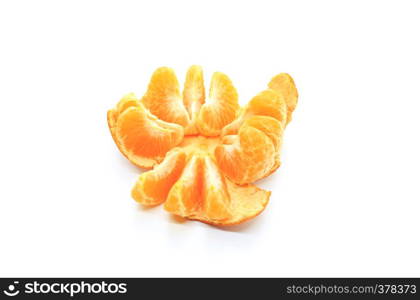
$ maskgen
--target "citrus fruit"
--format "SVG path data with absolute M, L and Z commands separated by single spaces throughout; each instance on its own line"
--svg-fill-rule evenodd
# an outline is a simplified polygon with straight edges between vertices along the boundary
M 183 93 L 183 101 L 188 113 L 189 117 L 189 123 L 185 131 L 186 134 L 198 134 L 198 130 L 196 124 L 197 120 L 201 107 L 205 100 L 205 93 L 203 73 L 201 66 L 191 66 L 188 71 L 186 76 Z
M 213 74 L 210 84 L 209 95 L 205 96 L 203 70 L 198 66 L 192 66 L 187 72 L 182 93 L 174 71 L 166 67 L 158 68 L 153 74 L 146 93 L 140 100 L 132 93 L 123 97 L 114 108 L 108 111 L 108 124 L 113 138 L 122 154 L 134 164 L 142 168 L 150 169 L 139 176 L 132 190 L 132 197 L 142 205 L 153 206 L 164 203 L 165 210 L 171 213 L 185 218 L 219 226 L 239 224 L 256 216 L 262 212 L 268 203 L 271 193 L 255 186 L 254 182 L 271 174 L 280 166 L 280 152 L 285 128 L 297 103 L 297 92 L 292 78 L 287 74 L 282 73 L 274 77 L 269 84 L 268 88 L 255 96 L 242 109 L 238 103 L 238 94 L 230 79 L 225 74 L 218 72 Z
M 108 121 L 110 130 L 114 140 L 121 152 L 134 164 L 140 167 L 149 168 L 162 161 L 168 151 L 182 142 L 183 136 L 183 127 L 177 124 L 163 121 L 150 113 L 139 101 L 135 101 L 134 95 L 130 94 L 122 99 L 117 105 L 115 109 L 108 111 Z
M 171 189 L 164 206 L 167 211 L 183 217 L 208 223 L 218 225 L 233 225 L 249 219 L 259 214 L 268 203 L 270 192 L 262 190 L 253 185 L 249 185 L 245 187 L 238 186 L 228 180 L 222 175 L 217 166 L 209 154 L 205 154 L 199 153 L 192 156 L 179 179 Z
M 170 189 L 180 176 L 186 163 L 186 154 L 181 148 L 175 148 L 166 155 L 164 161 L 160 164 L 155 166 L 154 169 L 144 173 L 140 176 L 132 190 L 132 197 L 141 204 L 148 206 L 154 206 L 163 203 L 166 199 Z
M 201 108 L 198 117 L 197 124 L 201 135 L 208 136 L 216 136 L 220 135 L 222 128 L 234 120 L 239 109 L 237 92 L 228 76 L 222 73 L 218 72 L 213 74 L 210 85 L 210 90 L 208 99 Z
M 286 102 L 288 111 L 287 116 L 287 123 L 291 121 L 292 114 L 296 107 L 298 98 L 298 94 L 293 78 L 289 74 L 285 73 L 280 73 L 272 78 L 268 85 L 269 88 L 274 90 L 283 95 Z
M 166 67 L 160 67 L 153 74 L 146 92 L 141 101 L 150 112 L 161 120 L 178 124 L 183 126 L 187 126 L 189 122 L 188 112 L 183 104 L 183 100 L 181 95 L 177 78 L 173 70 Z
M 229 179 L 238 184 L 245 184 L 254 182 L 267 176 L 280 166 L 279 152 L 281 143 L 281 137 L 283 130 L 282 124 L 277 120 L 271 117 L 265 116 L 254 116 L 245 121 L 239 130 L 238 135 L 228 135 L 224 137 L 219 145 L 215 149 L 215 156 L 219 167 Z
M 269 116 L 279 120 L 281 124 L 285 127 L 287 119 L 287 105 L 283 95 L 273 90 L 269 89 L 261 92 L 250 100 L 247 105 L 243 108 L 241 110 L 238 117 L 232 122 L 224 127 L 221 133 L 222 136 L 233 134 L 237 134 L 239 129 L 243 122 L 253 116 Z

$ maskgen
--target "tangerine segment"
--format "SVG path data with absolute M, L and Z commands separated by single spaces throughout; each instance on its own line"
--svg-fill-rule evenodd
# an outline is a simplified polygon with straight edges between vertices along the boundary
M 218 169 L 213 160 L 209 155 L 205 155 L 203 162 L 203 208 L 204 218 L 210 220 L 224 220 L 228 219 L 232 217 L 232 213 L 230 209 L 230 198 L 228 193 L 226 184 L 225 179 Z
M 275 162 L 273 167 L 270 172 L 266 174 L 263 178 L 268 176 L 273 173 L 276 169 L 280 167 L 281 163 L 280 158 L 280 151 L 283 139 L 283 134 L 284 128 L 282 124 L 277 120 L 273 118 L 266 116 L 253 116 L 244 122 L 244 126 L 251 126 L 264 132 L 271 140 L 274 146 L 276 152 L 275 155 Z
M 158 119 L 147 111 L 142 104 L 135 107 L 129 107 L 119 116 L 115 125 L 111 130 L 115 141 L 121 152 L 135 165 L 145 168 L 150 168 L 161 161 L 169 150 L 181 143 L 183 136 L 183 128 L 179 125 L 162 121 Z
M 197 155 L 193 155 L 189 160 L 177 182 L 171 188 L 164 206 L 166 210 L 181 216 L 189 216 L 194 214 L 198 214 L 201 208 L 202 182 L 203 179 L 201 169 L 202 171 L 202 159 Z
M 215 136 L 220 135 L 222 128 L 231 122 L 235 119 L 239 108 L 238 101 L 238 95 L 231 81 L 228 76 L 219 72 L 213 74 L 210 85 L 209 97 L 203 106 L 202 106 L 197 119 L 197 124 L 200 134 L 207 136 Z
M 222 131 L 222 136 L 226 135 L 237 134 L 239 129 L 245 120 L 246 120 L 253 116 L 267 116 L 272 117 L 278 120 L 285 125 L 287 118 L 287 105 L 285 100 L 282 94 L 270 89 L 261 92 L 250 100 L 248 104 L 243 108 L 239 114 L 238 118 L 231 123 L 224 127 Z
M 154 167 L 153 170 L 143 173 L 138 179 L 132 190 L 132 197 L 138 202 L 147 206 L 154 206 L 163 203 L 166 199 L 170 189 L 180 176 L 186 163 L 186 154 L 181 148 L 173 148 L 166 156 L 162 163 Z
M 193 155 L 184 170 L 181 176 L 170 191 L 165 205 L 165 209 L 170 212 L 180 216 L 192 219 L 205 220 L 210 222 L 212 220 L 224 220 L 231 217 L 229 209 L 229 199 L 224 179 L 208 155 L 201 153 Z
M 298 98 L 298 94 L 293 78 L 289 74 L 285 73 L 280 73 L 271 79 L 268 85 L 269 88 L 274 90 L 278 92 L 283 95 L 286 101 L 288 110 L 287 123 L 291 121 L 291 116 L 296 107 Z
M 276 161 L 277 152 L 271 139 L 262 131 L 252 126 L 242 126 L 239 131 L 238 135 L 233 135 L 225 136 L 222 140 L 222 145 L 215 147 L 215 156 L 219 167 L 226 176 L 235 183 L 240 184 L 244 184 L 251 183 L 268 175 L 275 165 Z
M 255 128 L 265 133 L 271 140 L 277 153 L 279 152 L 282 143 L 284 127 L 281 122 L 274 118 L 267 116 L 252 116 L 243 123 L 244 127 L 250 126 Z
M 110 128 L 114 128 L 117 121 L 118 116 L 122 113 L 125 112 L 123 111 L 129 107 L 134 106 L 136 106 L 135 107 L 140 105 L 139 101 L 135 95 L 134 93 L 130 93 L 126 95 L 119 101 L 114 109 L 109 110 L 107 115 L 108 119 L 108 124 Z
M 179 84 L 175 73 L 171 68 L 161 67 L 154 72 L 151 78 L 147 91 L 141 100 L 145 107 L 150 110 L 151 113 L 160 119 L 167 122 L 174 123 L 184 126 L 184 127 L 188 125 L 189 121 L 188 113 L 183 104 L 183 101 L 180 93 Z
M 170 212 L 179 216 L 215 225 L 231 225 L 241 223 L 259 214 L 265 208 L 271 192 L 264 191 L 252 185 L 242 187 L 235 184 L 224 178 L 209 155 L 205 154 L 195 154 L 185 168 L 182 175 L 172 188 L 165 203 L 165 209 Z
M 205 92 L 203 74 L 203 69 L 199 66 L 191 66 L 187 72 L 184 86 L 183 95 L 183 101 L 189 115 L 190 122 L 185 131 L 186 135 L 191 135 L 198 134 L 198 130 L 195 123 L 199 113 L 201 107 L 205 100 Z
M 113 139 L 122 154 L 130 160 L 131 162 L 140 167 L 146 168 L 150 168 L 156 163 L 154 160 L 141 157 L 129 157 L 125 150 L 120 143 L 116 135 L 116 127 L 117 121 L 122 113 L 127 109 L 131 107 L 137 107 L 141 106 L 139 101 L 134 94 L 135 93 L 131 93 L 126 95 L 117 103 L 116 107 L 112 109 L 107 112 L 107 116 L 108 126 L 110 130 Z

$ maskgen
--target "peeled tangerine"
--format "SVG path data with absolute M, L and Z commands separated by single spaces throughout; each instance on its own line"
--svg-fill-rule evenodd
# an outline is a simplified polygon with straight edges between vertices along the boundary
M 124 156 L 137 166 L 150 170 L 141 174 L 132 190 L 132 197 L 143 205 L 152 206 L 164 203 L 164 207 L 168 212 L 182 217 L 215 225 L 229 225 L 241 223 L 254 217 L 263 211 L 269 200 L 270 192 L 258 188 L 252 183 L 273 173 L 280 165 L 280 153 L 284 131 L 296 106 L 298 95 L 293 79 L 287 74 L 283 73 L 273 77 L 267 88 L 250 100 L 246 107 L 239 107 L 237 91 L 228 76 L 219 72 L 214 73 L 210 83 L 209 95 L 205 96 L 203 72 L 200 66 L 192 66 L 187 73 L 182 94 L 176 75 L 172 69 L 163 66 L 154 72 L 145 95 L 140 100 L 133 94 L 126 95 L 118 103 L 115 108 L 108 111 L 108 123 L 113 139 Z

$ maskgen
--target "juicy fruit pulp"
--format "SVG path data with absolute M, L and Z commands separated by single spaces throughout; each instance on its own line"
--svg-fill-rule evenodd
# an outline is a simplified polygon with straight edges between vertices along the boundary
M 297 103 L 297 90 L 290 75 L 282 73 L 272 78 L 267 89 L 257 95 L 242 109 L 238 104 L 238 95 L 230 79 L 225 74 L 217 72 L 212 75 L 208 97 L 206 99 L 202 69 L 198 66 L 192 66 L 187 73 L 182 94 L 174 70 L 165 67 L 159 68 L 153 74 L 146 93 L 141 99 L 137 99 L 134 94 L 128 94 L 119 101 L 115 108 L 108 111 L 108 123 L 113 139 L 122 153 L 135 165 L 150 170 L 141 174 L 132 190 L 132 197 L 141 204 L 151 206 L 164 203 L 164 208 L 169 212 L 182 217 L 215 225 L 228 225 L 241 223 L 256 216 L 263 211 L 269 200 L 270 192 L 258 188 L 252 183 L 273 173 L 280 165 L 280 152 L 284 130 Z

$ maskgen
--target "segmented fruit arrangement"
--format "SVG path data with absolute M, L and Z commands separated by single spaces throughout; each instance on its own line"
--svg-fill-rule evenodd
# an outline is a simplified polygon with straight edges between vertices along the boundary
M 165 67 L 158 68 L 152 76 L 147 91 L 140 100 L 133 94 L 126 95 L 117 103 L 116 107 L 108 111 L 108 125 L 113 138 L 121 153 L 131 162 L 138 167 L 150 170 L 141 174 L 132 190 L 132 197 L 142 205 L 153 206 L 164 203 L 164 208 L 169 212 L 182 217 L 220 226 L 238 224 L 255 217 L 263 211 L 269 200 L 271 192 L 258 188 L 254 182 L 271 174 L 280 166 L 280 151 L 285 127 L 290 122 L 292 113 L 296 107 L 298 95 L 294 82 L 290 75 L 282 73 L 272 78 L 267 88 L 250 100 L 246 106 L 240 107 L 238 103 L 238 94 L 229 77 L 219 72 L 214 73 L 211 80 L 209 92 L 206 98 L 202 68 L 198 66 L 191 66 L 187 73 L 182 94 L 176 75 L 172 69 Z

